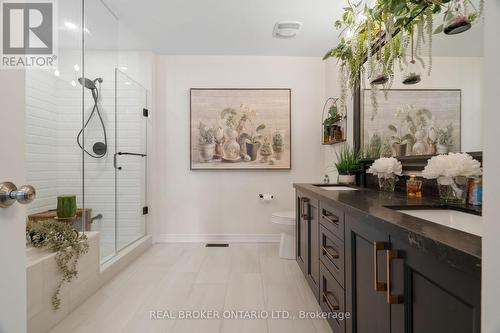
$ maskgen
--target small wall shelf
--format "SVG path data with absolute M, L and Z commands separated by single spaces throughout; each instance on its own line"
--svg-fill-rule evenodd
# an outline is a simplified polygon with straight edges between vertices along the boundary
M 321 141 L 322 145 L 333 145 L 341 143 L 346 142 L 347 134 L 347 118 L 346 114 L 343 110 L 339 110 L 338 101 L 340 99 L 331 97 L 326 100 L 323 108 L 322 117 L 321 131 L 322 135 Z
M 338 140 L 326 142 L 325 143 L 323 140 L 322 145 L 333 145 L 343 143 L 347 141 L 346 139 L 341 139 L 343 140 Z

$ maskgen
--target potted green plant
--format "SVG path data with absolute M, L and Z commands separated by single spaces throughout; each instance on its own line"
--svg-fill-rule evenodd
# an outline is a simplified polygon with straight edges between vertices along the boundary
M 216 131 L 214 128 L 210 128 L 200 121 L 199 126 L 199 153 L 200 161 L 205 162 L 212 160 L 215 154 L 215 135 Z
M 251 134 L 245 133 L 240 134 L 240 141 L 244 142 L 246 146 L 246 151 L 249 156 L 251 161 L 255 161 L 257 158 L 258 150 L 261 144 L 263 137 L 261 133 L 266 128 L 265 124 L 260 124 L 257 128 L 253 129 Z
M 341 147 L 339 152 L 336 152 L 337 160 L 335 166 L 338 172 L 338 184 L 355 184 L 356 180 L 355 178 L 356 174 L 360 171 L 360 153 L 358 152 L 348 144 L 345 144 Z
M 61 306 L 61 300 L 59 296 L 61 288 L 64 283 L 69 283 L 78 276 L 77 264 L 80 256 L 88 252 L 89 247 L 87 238 L 85 234 L 81 234 L 69 224 L 55 220 L 44 220 L 46 221 L 28 222 L 26 228 L 26 236 L 30 241 L 30 245 L 37 248 L 46 248 L 56 253 L 55 260 L 61 275 L 61 278 L 52 297 L 52 305 L 55 311 Z

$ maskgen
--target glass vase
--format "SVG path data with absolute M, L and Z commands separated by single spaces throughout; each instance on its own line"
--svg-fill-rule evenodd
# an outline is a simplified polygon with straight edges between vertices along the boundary
M 379 187 L 381 191 L 386 192 L 394 192 L 395 188 L 396 180 L 396 176 L 393 174 L 380 174 L 382 175 L 378 175 Z
M 459 176 L 457 177 L 439 177 L 437 180 L 440 198 L 443 202 L 447 203 L 460 204 L 465 204 L 467 196 L 467 178 L 463 176 Z

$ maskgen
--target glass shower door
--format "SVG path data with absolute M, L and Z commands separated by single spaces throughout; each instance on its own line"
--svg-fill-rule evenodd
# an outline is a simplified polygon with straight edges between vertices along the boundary
M 147 206 L 146 202 L 147 166 L 147 90 L 142 86 L 124 73 L 115 68 L 116 89 L 115 114 L 115 133 L 116 151 L 114 157 L 116 184 L 115 194 L 116 220 L 116 250 L 119 251 L 145 235 L 146 231 L 146 224 Z

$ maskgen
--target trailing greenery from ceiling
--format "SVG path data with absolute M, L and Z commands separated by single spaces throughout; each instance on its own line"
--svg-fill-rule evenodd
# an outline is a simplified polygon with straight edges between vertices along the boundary
M 481 17 L 484 5 L 484 0 L 479 0 L 479 5 L 477 9 L 470 0 L 377 0 L 374 6 L 370 7 L 361 1 L 356 3 L 351 0 L 347 0 L 348 4 L 339 20 L 335 21 L 335 28 L 341 31 L 339 44 L 324 56 L 324 60 L 334 56 L 339 62 L 339 81 L 341 88 L 341 102 L 344 109 L 348 91 L 357 88 L 367 77 L 371 86 L 371 96 L 374 118 L 377 108 L 376 91 L 380 85 L 384 90 L 388 90 L 392 84 L 394 76 L 394 69 L 397 64 L 402 72 L 408 67 L 407 50 L 412 37 L 416 45 L 411 47 L 413 56 L 420 66 L 430 75 L 432 68 L 432 37 L 434 33 L 446 32 L 446 24 L 464 21 L 471 23 Z M 434 15 L 444 11 L 444 23 L 435 30 L 434 25 Z M 422 56 L 422 48 L 425 43 L 427 57 L 427 65 Z

